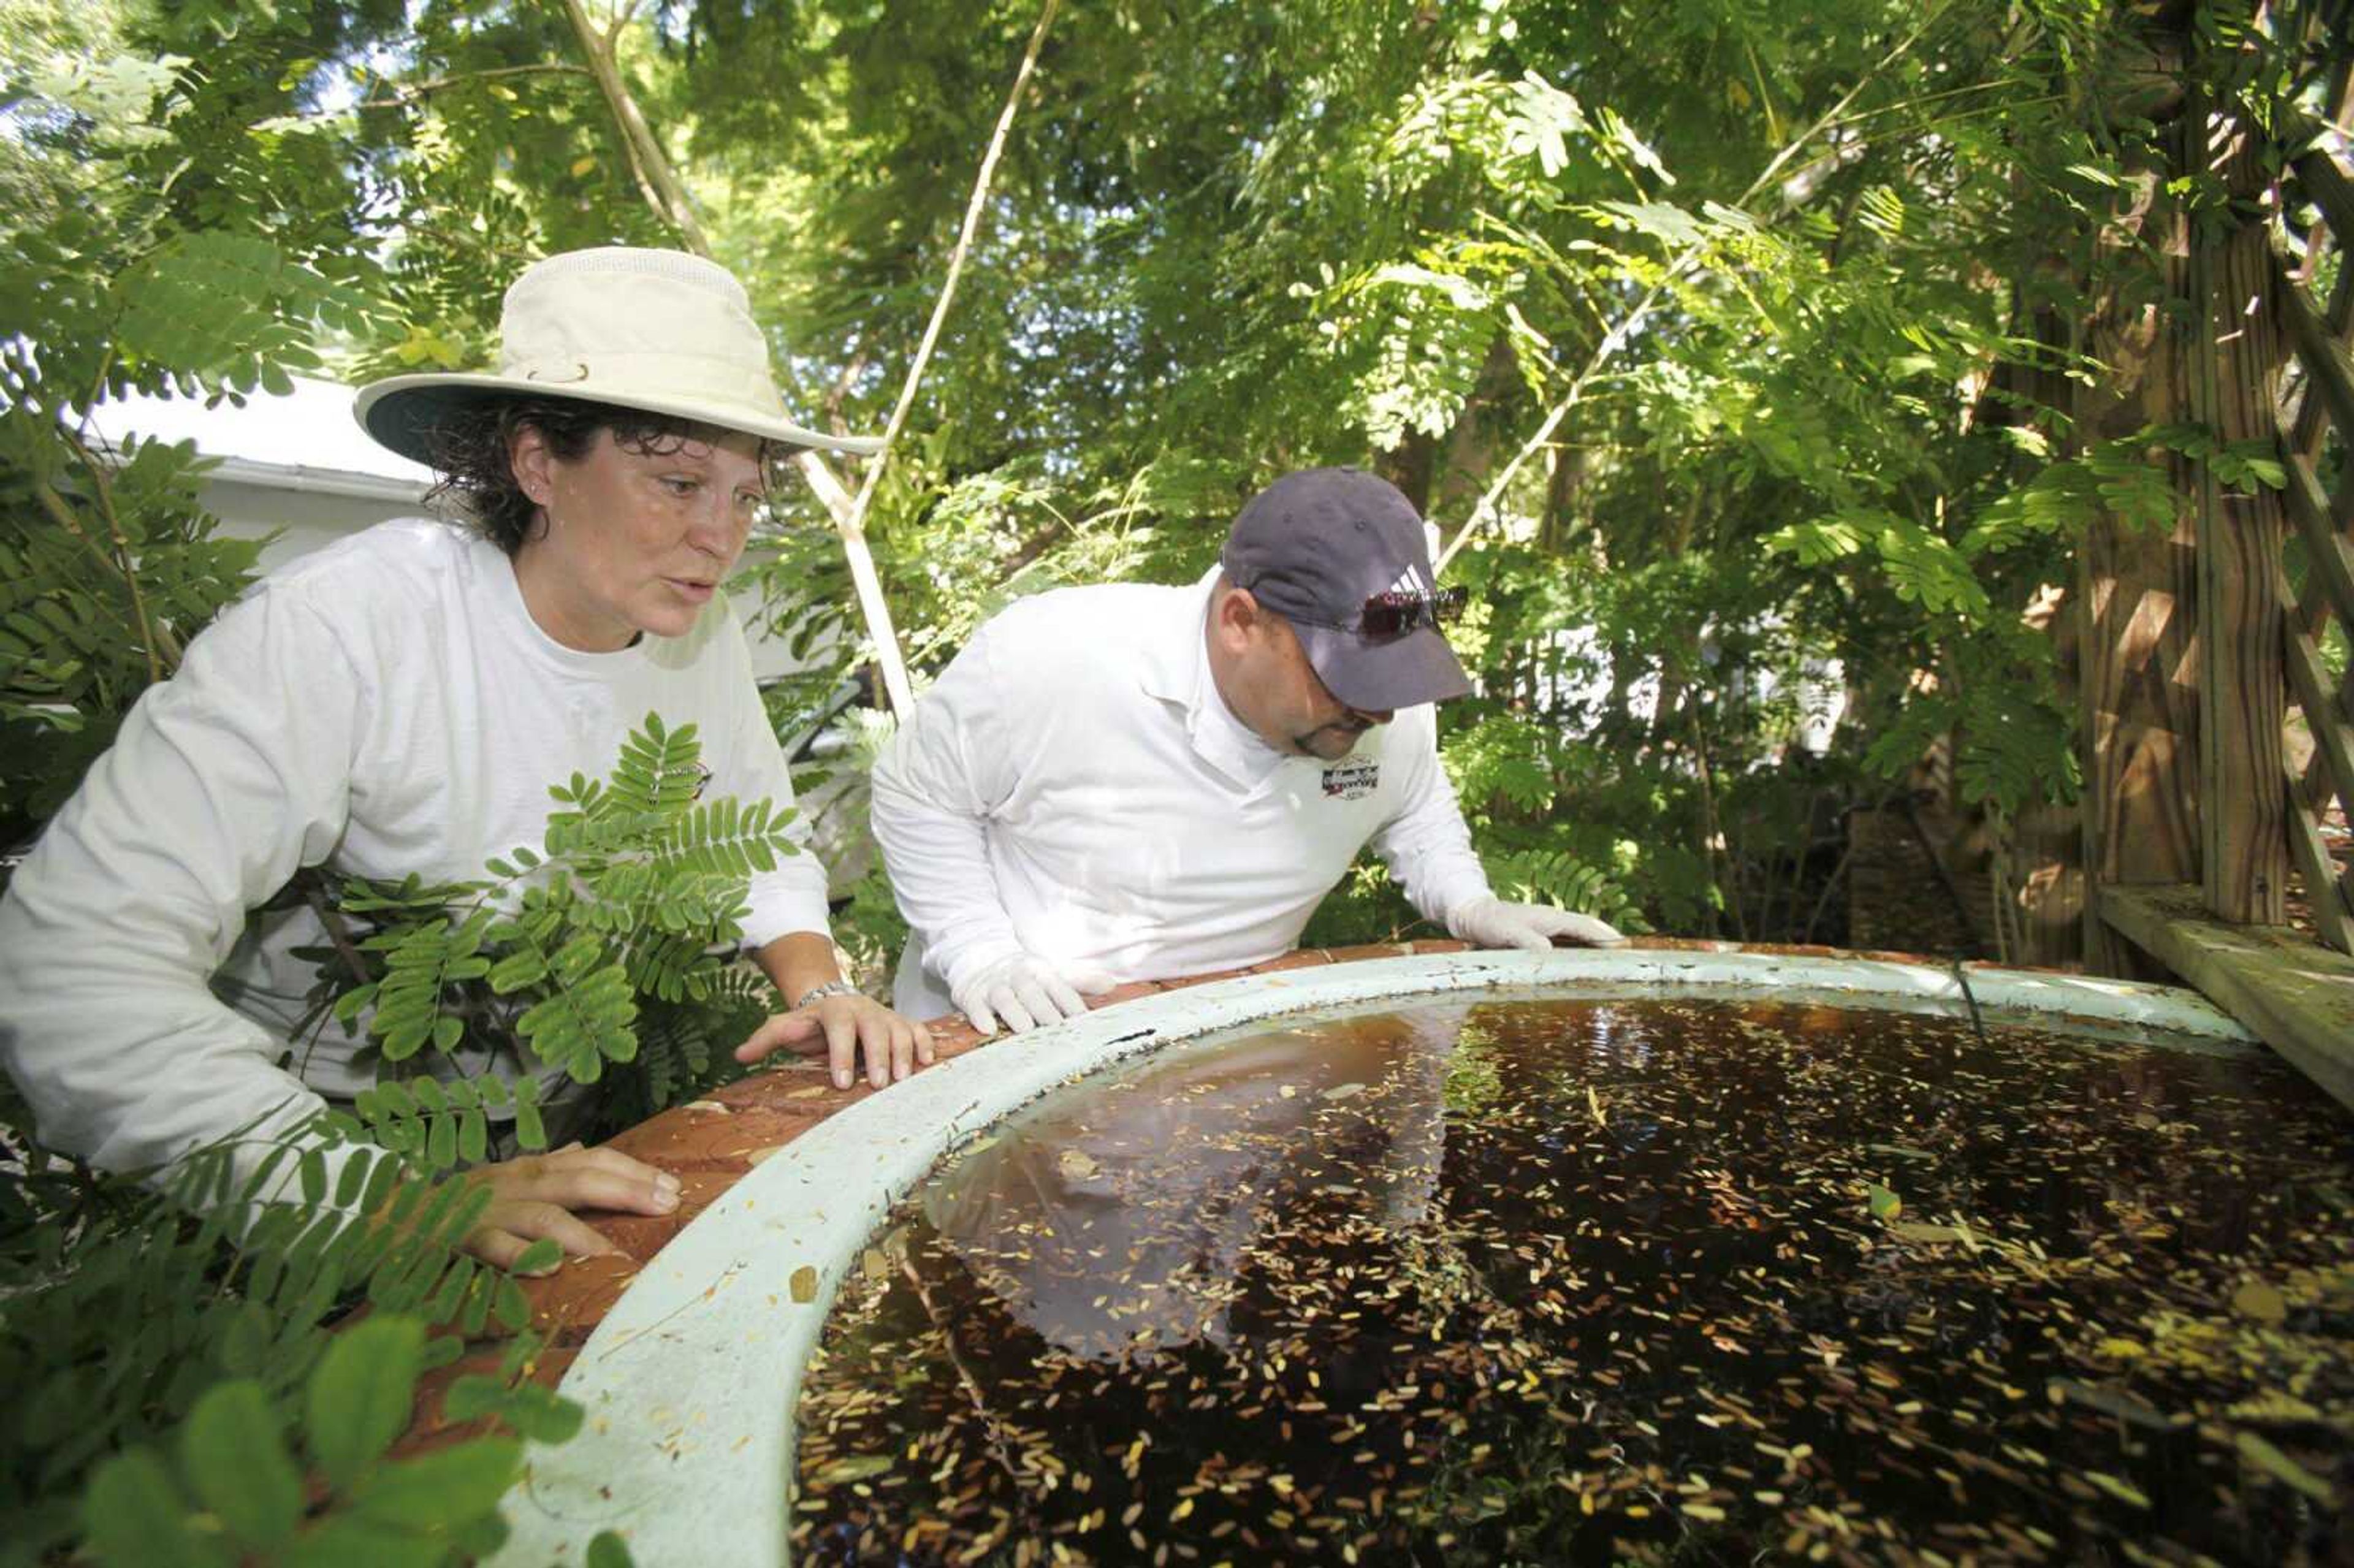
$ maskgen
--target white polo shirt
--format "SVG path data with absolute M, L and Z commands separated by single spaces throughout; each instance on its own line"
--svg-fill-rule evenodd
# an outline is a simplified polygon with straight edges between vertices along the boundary
M 1337 762 L 1279 754 L 1241 726 L 1218 694 L 1209 669 L 1205 625 L 1214 571 L 1192 587 L 1112 585 L 1059 590 L 1020 601 L 984 626 L 921 699 L 873 771 L 873 822 L 900 906 L 915 931 L 897 974 L 896 1006 L 914 1018 L 950 1012 L 948 991 L 977 969 L 1016 952 L 1105 969 L 1123 980 L 1175 978 L 1267 961 L 1291 948 L 1318 904 L 1372 840 L 1420 911 L 1434 919 L 1490 890 L 1437 753 L 1433 707 L 1405 710 Z

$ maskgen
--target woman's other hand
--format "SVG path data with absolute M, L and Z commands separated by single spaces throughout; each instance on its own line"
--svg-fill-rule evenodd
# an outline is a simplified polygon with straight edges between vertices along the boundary
M 577 1142 L 545 1154 L 524 1156 L 466 1171 L 457 1179 L 490 1189 L 491 1202 L 461 1245 L 463 1250 L 497 1267 L 510 1268 L 534 1241 L 549 1238 L 560 1244 L 568 1256 L 623 1255 L 621 1250 L 577 1215 L 583 1209 L 659 1216 L 674 1211 L 679 1203 L 680 1183 L 674 1175 L 608 1149 L 588 1150 Z
M 737 1061 L 757 1063 L 779 1049 L 827 1057 L 835 1086 L 848 1089 L 855 1080 L 859 1056 L 864 1054 L 868 1079 L 877 1088 L 909 1076 L 917 1065 L 934 1062 L 933 1043 L 928 1030 L 863 994 L 824 996 L 808 1006 L 772 1016 L 735 1050 Z

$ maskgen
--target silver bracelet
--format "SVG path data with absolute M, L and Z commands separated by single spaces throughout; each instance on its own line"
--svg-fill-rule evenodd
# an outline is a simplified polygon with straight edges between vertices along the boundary
M 798 1012 L 819 1001 L 834 996 L 856 996 L 862 994 L 854 986 L 846 980 L 838 979 L 817 985 L 803 993 L 792 1003 L 792 1010 Z

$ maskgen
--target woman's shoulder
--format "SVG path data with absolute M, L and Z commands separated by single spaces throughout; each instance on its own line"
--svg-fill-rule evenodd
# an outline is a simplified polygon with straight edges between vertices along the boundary
M 255 596 L 284 597 L 341 621 L 390 618 L 408 620 L 429 611 L 436 602 L 448 600 L 480 567 L 483 551 L 495 555 L 495 547 L 457 524 L 430 518 L 398 518 L 377 524 L 275 568 L 257 584 Z

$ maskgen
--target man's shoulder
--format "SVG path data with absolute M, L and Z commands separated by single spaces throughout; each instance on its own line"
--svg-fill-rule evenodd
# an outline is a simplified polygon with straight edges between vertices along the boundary
M 1001 673 L 1051 674 L 1076 681 L 1132 667 L 1138 660 L 1158 652 L 1163 641 L 1180 632 L 1187 604 L 1196 597 L 1193 588 L 1142 584 L 1102 584 L 1060 588 L 1025 597 L 1000 611 L 975 635 L 975 644 L 985 644 L 991 662 Z
M 1133 583 L 1111 583 L 1062 588 L 1027 596 L 1007 606 L 986 624 L 990 632 L 1051 637 L 1075 626 L 1120 626 L 1140 630 L 1141 618 L 1173 614 L 1197 591 L 1193 587 Z

